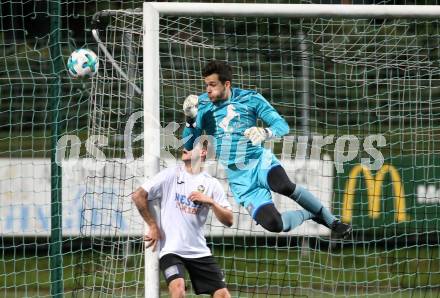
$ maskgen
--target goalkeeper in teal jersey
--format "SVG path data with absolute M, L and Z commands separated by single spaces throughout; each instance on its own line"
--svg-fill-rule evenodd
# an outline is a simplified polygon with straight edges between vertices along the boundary
M 326 226 L 339 236 L 344 238 L 348 238 L 352 230 L 351 226 L 341 222 L 311 193 L 303 187 L 294 184 L 288 177 L 284 169 L 273 153 L 261 146 L 265 140 L 286 135 L 289 131 L 288 125 L 285 121 L 263 96 L 255 91 L 232 88 L 232 68 L 225 62 L 213 60 L 204 67 L 202 74 L 206 85 L 206 93 L 199 96 L 191 95 L 186 98 L 183 107 L 187 120 L 187 124 L 182 136 L 188 139 L 183 146 L 191 151 L 194 141 L 204 132 L 215 140 L 216 158 L 226 167 L 226 172 L 230 188 L 237 202 L 245 207 L 255 221 L 268 231 L 275 232 L 288 231 L 311 219 Z M 271 190 L 291 198 L 305 209 L 280 213 L 274 206 L 271 195 Z M 262 120 L 266 128 L 256 126 L 257 118 Z

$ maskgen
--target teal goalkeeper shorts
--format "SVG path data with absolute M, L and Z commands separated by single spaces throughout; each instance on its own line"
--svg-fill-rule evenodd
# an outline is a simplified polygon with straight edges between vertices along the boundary
M 270 188 L 268 184 L 267 177 L 270 170 L 274 167 L 280 165 L 280 163 L 273 153 L 266 149 L 265 149 L 258 160 L 253 161 L 243 169 L 239 168 L 236 166 L 230 166 L 226 169 L 226 173 L 228 180 L 230 189 L 237 203 L 245 207 L 254 219 L 260 207 L 269 204 L 273 204 Z

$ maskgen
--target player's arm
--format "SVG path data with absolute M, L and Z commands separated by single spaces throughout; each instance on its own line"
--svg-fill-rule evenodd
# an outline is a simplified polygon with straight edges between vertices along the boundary
M 227 207 L 224 207 L 218 204 L 217 202 L 213 201 L 211 208 L 217 219 L 223 224 L 228 227 L 231 227 L 233 224 L 233 215 L 232 210 Z
M 170 185 L 174 181 L 175 175 L 175 168 L 169 168 L 159 172 L 153 177 L 149 179 L 138 188 L 132 195 L 132 199 L 140 213 L 144 221 L 148 224 L 149 228 L 149 233 L 143 237 L 145 241 L 149 242 L 147 247 L 153 246 L 153 250 L 155 249 L 158 242 L 161 238 L 160 230 L 157 223 L 154 218 L 149 209 L 148 202 L 152 200 L 162 199 L 163 193 L 163 188 Z
M 202 121 L 202 115 L 198 111 L 198 95 L 190 95 L 186 97 L 186 98 L 183 104 L 183 111 L 185 115 L 185 127 L 183 131 L 182 137 L 184 141 L 184 145 L 185 149 L 189 150 L 193 149 L 194 142 L 202 133 L 202 129 L 201 125 Z
M 247 129 L 243 134 L 251 141 L 253 145 L 257 145 L 268 139 L 274 138 L 281 137 L 285 135 L 289 132 L 289 127 L 287 123 L 265 98 L 258 94 L 252 99 L 256 103 L 255 110 L 257 117 L 262 120 L 267 127 L 266 128 L 256 127 L 252 127 Z
M 132 194 L 132 199 L 144 221 L 148 224 L 149 228 L 149 233 L 143 237 L 145 241 L 149 242 L 146 247 L 152 246 L 153 251 L 155 251 L 158 241 L 161 237 L 160 234 L 160 230 L 158 226 L 156 221 L 152 215 L 149 210 L 148 203 L 148 193 L 141 186 Z
M 222 206 L 211 197 L 208 196 L 200 192 L 194 191 L 188 197 L 191 201 L 205 204 L 209 205 L 217 219 L 223 224 L 226 226 L 231 227 L 233 224 L 233 214 L 231 209 L 227 207 Z

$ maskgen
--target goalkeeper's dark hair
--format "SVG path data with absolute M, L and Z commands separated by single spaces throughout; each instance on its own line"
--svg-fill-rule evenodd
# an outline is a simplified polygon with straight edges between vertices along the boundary
M 223 85 L 226 81 L 230 81 L 232 85 L 232 67 L 227 63 L 223 61 L 216 60 L 212 60 L 206 64 L 202 71 L 202 77 L 206 77 L 213 74 L 218 74 L 219 79 L 222 83 Z

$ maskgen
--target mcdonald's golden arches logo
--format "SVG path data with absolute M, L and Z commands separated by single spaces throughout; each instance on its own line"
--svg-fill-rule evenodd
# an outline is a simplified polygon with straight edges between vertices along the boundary
M 409 217 L 406 213 L 406 206 L 404 189 L 399 172 L 394 166 L 385 164 L 378 170 L 374 178 L 369 168 L 364 165 L 360 164 L 353 167 L 350 172 L 346 184 L 343 200 L 342 221 L 348 223 L 352 221 L 353 211 L 353 203 L 356 192 L 356 187 L 359 175 L 363 174 L 366 183 L 368 198 L 368 203 L 369 217 L 375 219 L 379 217 L 380 213 L 380 203 L 383 183 L 385 174 L 390 173 L 394 196 L 395 222 L 401 222 L 409 220 Z

